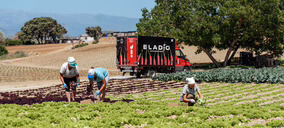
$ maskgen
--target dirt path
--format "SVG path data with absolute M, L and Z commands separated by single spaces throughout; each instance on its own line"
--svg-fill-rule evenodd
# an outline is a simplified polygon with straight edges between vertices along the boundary
M 0 92 L 14 91 L 18 90 L 35 89 L 44 87 L 48 87 L 60 84 L 62 83 L 58 80 L 50 80 L 48 81 L 35 81 L 19 82 L 10 82 L 0 83 Z
M 16 82 L 4 82 L 0 83 L 0 92 L 15 91 L 19 90 L 36 89 L 44 87 L 49 87 L 61 84 L 63 83 L 58 79 L 59 80 L 42 80 L 34 81 Z M 112 76 L 111 79 L 115 79 L 119 80 L 126 79 L 136 79 L 136 78 L 135 77 L 125 76 L 124 77 L 120 76 Z M 84 77 L 80 78 L 82 83 L 88 83 L 88 81 L 87 77 Z M 149 80 L 149 78 L 140 78 L 141 79 L 138 79 L 136 80 Z

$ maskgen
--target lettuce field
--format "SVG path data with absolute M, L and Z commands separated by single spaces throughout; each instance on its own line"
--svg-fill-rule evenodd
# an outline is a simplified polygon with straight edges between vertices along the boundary
M 249 127 L 254 126 L 279 127 L 284 126 L 284 84 L 251 84 L 210 83 L 203 83 L 199 84 L 202 93 L 207 101 L 203 106 L 197 104 L 194 106 L 188 106 L 184 103 L 179 102 L 179 98 L 183 87 L 186 83 L 171 81 L 167 82 L 144 80 L 112 80 L 107 88 L 107 96 L 110 100 L 108 102 L 95 104 L 82 104 L 79 102 L 88 99 L 94 100 L 92 96 L 88 95 L 86 90 L 88 82 L 82 82 L 82 84 L 78 89 L 77 102 L 67 103 L 63 87 L 59 85 L 52 87 L 28 90 L 0 93 L 0 127 L 22 127 L 26 128 L 39 127 L 46 127 L 50 128 L 55 127 L 87 128 L 98 127 L 178 127 Z

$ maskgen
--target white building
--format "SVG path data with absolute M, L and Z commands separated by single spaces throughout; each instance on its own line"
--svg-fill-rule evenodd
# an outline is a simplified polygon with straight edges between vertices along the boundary
M 88 34 L 82 34 L 84 35 L 80 36 L 80 40 L 83 42 L 93 42 L 94 40 L 94 38 L 87 35 Z

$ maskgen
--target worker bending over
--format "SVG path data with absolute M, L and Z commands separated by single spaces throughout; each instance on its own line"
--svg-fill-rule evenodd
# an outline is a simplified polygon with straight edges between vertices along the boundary
M 183 89 L 182 94 L 180 98 L 180 102 L 184 102 L 188 103 L 188 106 L 194 106 L 195 102 L 196 104 L 198 100 L 198 97 L 195 96 L 196 91 L 197 92 L 200 98 L 204 98 L 201 92 L 200 93 L 200 89 L 196 83 L 193 77 L 191 78 L 186 78 L 186 81 L 189 83 L 185 85 Z
M 106 94 L 106 86 L 109 84 L 107 84 L 110 78 L 109 71 L 104 68 L 96 68 L 94 69 L 90 69 L 88 74 L 89 82 L 90 80 L 90 85 L 93 85 L 93 81 L 97 82 L 98 89 L 100 89 L 95 93 L 100 96 L 100 101 L 103 102 L 104 102 L 104 101 Z

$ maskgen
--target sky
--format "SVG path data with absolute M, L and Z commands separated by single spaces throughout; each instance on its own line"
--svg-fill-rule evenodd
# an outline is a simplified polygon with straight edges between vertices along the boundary
M 15 10 L 33 12 L 51 13 L 56 14 L 79 14 L 83 13 L 90 14 L 102 14 L 116 16 L 122 16 L 132 18 L 141 18 L 142 14 L 141 10 L 142 8 L 146 8 L 150 10 L 155 6 L 155 0 L 0 0 L 0 9 Z

